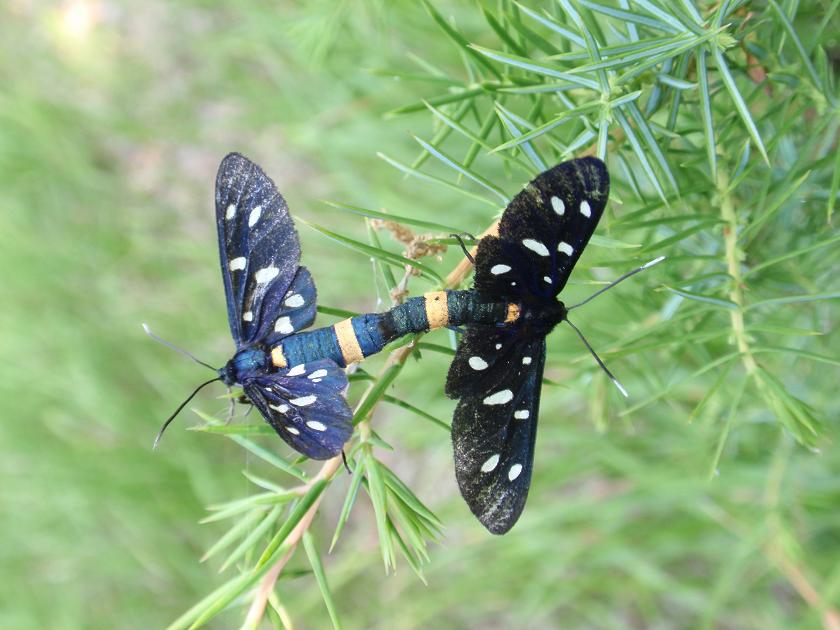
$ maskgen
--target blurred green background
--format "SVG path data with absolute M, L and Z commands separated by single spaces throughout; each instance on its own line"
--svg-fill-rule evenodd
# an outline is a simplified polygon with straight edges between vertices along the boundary
M 410 163 L 418 150 L 409 133 L 431 136 L 429 114 L 389 118 L 383 113 L 439 92 L 435 86 L 396 80 L 374 70 L 412 68 L 412 53 L 453 68 L 459 56 L 421 5 L 411 2 L 115 2 L 7 0 L 0 9 L 0 346 L 2 350 L 0 452 L 0 628 L 161 628 L 221 582 L 217 563 L 197 561 L 223 530 L 218 524 L 199 525 L 205 506 L 253 491 L 240 472 L 258 465 L 224 438 L 182 430 L 198 419 L 187 411 L 155 452 L 149 447 L 161 421 L 206 373 L 142 335 L 141 322 L 211 363 L 221 365 L 232 353 L 218 268 L 212 199 L 215 170 L 223 154 L 237 149 L 261 164 L 277 183 L 295 215 L 365 241 L 365 223 L 320 203 L 324 198 L 445 223 L 477 234 L 495 218 L 491 210 L 438 188 L 405 178 L 375 155 L 380 150 Z M 801 598 L 803 588 L 836 605 L 840 596 L 840 457 L 836 450 L 836 366 L 800 368 L 794 386 L 826 423 L 827 442 L 819 456 L 797 445 L 756 405 L 738 414 L 750 427 L 733 429 L 716 478 L 707 475 L 731 401 L 723 392 L 698 422 L 689 423 L 691 408 L 704 398 L 709 382 L 691 384 L 634 414 L 618 416 L 626 406 L 594 371 L 572 335 L 562 330 L 551 341 L 576 360 L 572 367 L 551 364 L 546 375 L 567 384 L 544 394 L 534 482 L 523 520 L 507 537 L 491 537 L 475 522 L 457 494 L 447 433 L 391 405 L 377 408 L 372 426 L 396 448 L 380 455 L 447 526 L 441 544 L 431 546 L 426 587 L 403 562 L 396 575 L 383 575 L 372 509 L 361 496 L 339 546 L 323 559 L 345 628 L 393 628 L 704 627 L 830 627 L 822 610 Z M 301 226 L 304 262 L 314 273 L 321 303 L 360 312 L 384 307 L 389 300 L 366 259 Z M 587 311 L 585 324 L 595 346 L 660 317 L 668 298 L 655 290 L 664 280 L 655 270 Z M 431 353 L 407 366 L 393 392 L 439 418 L 449 418 L 454 404 L 442 395 L 447 358 Z M 329 619 L 306 563 L 295 560 L 277 590 L 298 628 L 328 628 Z M 341 477 L 325 498 L 313 528 L 320 547 L 328 545 L 348 482 Z M 475 37 L 493 42 L 476 4 L 440 1 L 438 8 Z M 635 375 L 637 354 L 616 355 L 609 363 L 641 401 L 662 384 Z M 837 357 L 836 311 L 822 310 L 810 322 L 827 336 L 811 348 Z M 689 351 L 653 344 L 643 361 L 661 367 L 663 383 Z M 485 171 L 511 194 L 525 181 L 494 166 Z M 221 413 L 227 404 L 209 389 L 193 404 L 209 413 Z M 430 261 L 443 275 L 461 259 L 455 247 L 440 262 Z M 237 611 L 211 622 L 211 627 L 235 627 L 242 616 Z M 824 290 L 806 268 L 800 280 L 816 292 Z M 624 263 L 599 278 L 613 277 L 636 262 L 629 252 Z M 807 9 L 818 15 L 829 3 L 811 2 Z M 274 451 L 289 454 L 278 440 L 264 441 Z M 385 245 L 397 253 L 402 247 L 382 233 Z M 603 256 L 615 260 L 625 256 L 620 248 Z M 571 287 L 574 295 L 586 295 L 592 287 Z M 771 246 L 784 252 L 786 234 Z M 678 261 L 667 273 L 682 277 Z

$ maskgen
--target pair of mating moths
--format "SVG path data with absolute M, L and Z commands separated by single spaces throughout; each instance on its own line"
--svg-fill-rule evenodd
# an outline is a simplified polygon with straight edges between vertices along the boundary
M 306 331 L 316 316 L 316 291 L 310 272 L 300 264 L 300 243 L 286 203 L 262 168 L 235 152 L 221 162 L 216 181 L 216 220 L 229 323 L 237 350 L 217 376 L 228 386 L 241 385 L 247 398 L 290 446 L 313 460 L 336 457 L 352 434 L 352 414 L 345 397 L 348 380 L 342 368 L 377 352 L 397 337 L 447 326 L 466 327 L 446 380 L 446 395 L 458 400 L 452 430 L 456 474 L 461 493 L 474 514 L 491 533 L 504 534 L 514 525 L 523 510 L 531 479 L 547 334 L 566 317 L 567 307 L 557 298 L 604 211 L 609 191 L 609 177 L 604 162 L 590 157 L 563 162 L 539 175 L 509 203 L 501 219 L 498 235 L 481 238 L 475 259 L 474 289 L 437 291 L 413 298 L 387 312 L 359 315 L 328 327 Z

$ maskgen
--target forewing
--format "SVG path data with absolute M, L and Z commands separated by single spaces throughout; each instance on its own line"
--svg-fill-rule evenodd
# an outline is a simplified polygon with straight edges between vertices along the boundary
M 609 178 L 605 164 L 597 158 L 587 157 L 562 163 L 540 174 L 511 201 L 501 217 L 498 237 L 485 237 L 479 244 L 476 256 L 475 286 L 480 293 L 493 298 L 515 299 L 527 294 L 543 299 L 553 298 L 563 289 L 573 268 L 594 231 L 606 205 L 609 193 Z
M 305 267 L 299 267 L 292 283 L 286 290 L 278 284 L 272 286 L 263 299 L 260 316 L 260 329 L 256 337 L 270 347 L 289 335 L 306 328 L 312 324 L 316 316 L 317 297 L 315 285 L 310 273 Z
M 460 400 L 455 411 L 452 432 L 456 476 L 461 493 L 472 512 L 491 533 L 504 534 L 516 523 L 526 503 L 532 472 L 542 375 L 545 357 L 545 340 L 541 339 L 522 345 L 517 356 L 520 360 L 518 370 L 506 372 L 508 378 L 481 394 L 466 394 Z M 532 356 L 532 361 L 524 366 L 521 360 L 525 356 Z
M 216 215 L 222 273 L 225 287 L 230 328 L 238 348 L 258 340 L 263 325 L 260 315 L 270 315 L 261 306 L 266 294 L 285 294 L 297 272 L 300 256 L 300 248 L 297 234 L 286 203 L 271 180 L 258 166 L 240 154 L 232 153 L 225 157 L 219 168 L 216 183 Z
M 332 458 L 339 454 L 352 433 L 352 412 L 344 396 L 348 382 L 344 370 L 331 360 L 323 359 L 315 362 L 294 366 L 289 369 L 257 376 L 243 384 L 245 393 L 275 430 L 291 447 L 310 458 L 320 460 Z

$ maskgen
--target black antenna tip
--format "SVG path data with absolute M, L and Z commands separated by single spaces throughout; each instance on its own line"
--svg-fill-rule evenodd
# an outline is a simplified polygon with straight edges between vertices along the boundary
M 167 419 L 163 424 L 156 437 L 153 443 L 152 449 L 156 450 L 165 431 L 168 426 L 183 409 L 196 395 L 202 388 L 214 382 L 221 380 L 221 376 L 207 381 L 198 386 L 178 407 Z

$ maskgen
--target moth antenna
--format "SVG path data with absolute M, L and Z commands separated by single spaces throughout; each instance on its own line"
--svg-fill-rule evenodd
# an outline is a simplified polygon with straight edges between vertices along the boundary
M 659 263 L 666 259 L 665 256 L 661 256 L 639 267 L 624 274 L 604 287 L 594 293 L 579 303 L 567 308 L 568 312 L 586 304 L 601 294 L 612 288 L 626 279 Z
M 186 350 L 177 346 L 172 343 L 165 340 L 153 333 L 150 328 L 145 322 L 142 326 L 146 334 L 154 340 L 179 353 L 191 359 L 195 362 L 208 368 L 215 372 L 218 371 L 214 367 L 205 362 L 202 361 Z
M 153 450 L 156 450 L 160 440 L 162 437 L 164 432 L 168 426 L 180 412 L 195 396 L 202 388 L 214 382 L 221 380 L 221 378 L 217 377 L 204 383 L 199 386 L 191 393 L 187 399 L 182 402 L 174 412 L 166 420 L 159 431 L 153 443 Z
M 462 237 L 465 236 L 469 237 L 470 239 L 474 241 L 476 240 L 475 236 L 465 232 L 464 233 L 450 234 L 450 237 L 457 239 L 460 246 L 465 256 L 473 265 L 475 262 L 474 258 L 466 247 Z
M 568 323 L 577 334 L 599 365 L 611 380 L 616 387 L 617 387 L 624 397 L 630 397 L 627 391 L 617 378 L 612 374 L 588 342 L 580 330 L 569 320 L 565 319 L 564 321 Z

